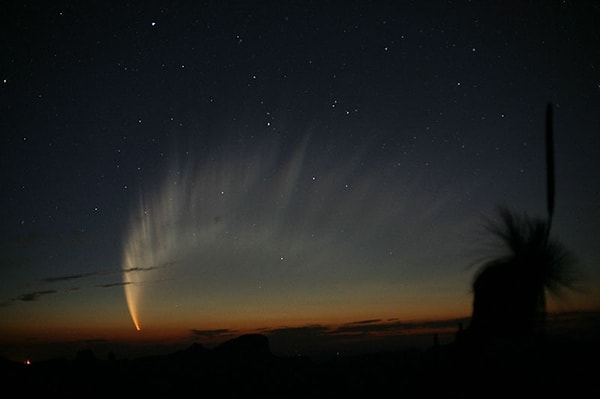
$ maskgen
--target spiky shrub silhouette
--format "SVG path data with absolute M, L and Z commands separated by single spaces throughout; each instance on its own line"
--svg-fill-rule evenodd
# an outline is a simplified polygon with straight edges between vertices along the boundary
M 574 254 L 558 241 L 548 236 L 548 221 L 513 212 L 504 207 L 498 209 L 499 220 L 488 222 L 488 230 L 498 242 L 500 251 L 482 262 L 473 281 L 473 310 L 471 322 L 472 332 L 480 337 L 500 336 L 505 337 L 531 336 L 542 332 L 546 315 L 546 293 L 559 295 L 566 289 L 573 288 L 575 280 L 572 271 L 576 261 Z
M 487 229 L 496 240 L 500 251 L 483 260 L 480 264 L 472 284 L 474 298 L 472 316 L 469 329 L 475 338 L 485 339 L 495 337 L 507 338 L 530 337 L 543 331 L 546 314 L 546 293 L 559 294 L 566 289 L 573 288 L 575 281 L 573 271 L 576 260 L 574 254 L 550 236 L 554 207 L 555 186 L 552 119 L 552 104 L 548 104 L 546 111 L 546 153 L 547 185 L 547 219 L 533 218 L 525 214 L 519 214 L 504 207 L 498 207 L 498 220 L 488 220 Z

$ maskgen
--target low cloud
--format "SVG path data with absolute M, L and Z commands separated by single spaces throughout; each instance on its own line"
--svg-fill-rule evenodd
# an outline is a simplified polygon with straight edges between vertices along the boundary
M 17 299 L 18 300 L 26 302 L 35 301 L 39 299 L 41 297 L 46 295 L 53 294 L 57 292 L 56 290 L 44 290 L 42 291 L 37 291 L 20 295 Z
M 95 287 L 100 288 L 108 288 L 124 286 L 129 284 L 133 284 L 130 282 L 114 282 L 116 283 L 111 283 L 101 284 L 95 285 Z
M 219 341 L 230 338 L 237 335 L 238 331 L 226 329 L 211 329 L 207 330 L 194 329 L 190 330 L 192 334 L 195 339 L 203 339 L 209 341 Z
M 47 283 L 53 283 L 65 281 L 75 280 L 105 274 L 104 272 L 92 272 L 88 273 L 85 273 L 69 275 L 60 276 L 54 277 L 50 277 L 42 279 L 41 281 Z

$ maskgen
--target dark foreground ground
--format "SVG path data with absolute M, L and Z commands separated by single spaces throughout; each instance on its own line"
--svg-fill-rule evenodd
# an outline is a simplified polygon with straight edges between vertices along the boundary
M 243 335 L 210 350 L 197 343 L 184 350 L 165 355 L 144 357 L 128 360 L 96 359 L 92 352 L 79 352 L 74 360 L 56 359 L 31 365 L 2 361 L 1 376 L 3 391 L 13 397 L 73 397 L 84 398 L 134 395 L 138 397 L 242 397 L 401 397 L 480 398 L 498 397 L 565 398 L 600 397 L 600 351 L 598 345 L 556 337 L 546 337 L 543 341 L 522 345 L 499 345 L 473 350 L 457 342 L 421 350 L 375 353 L 317 361 L 304 357 L 280 357 L 270 353 L 268 337 L 261 335 Z

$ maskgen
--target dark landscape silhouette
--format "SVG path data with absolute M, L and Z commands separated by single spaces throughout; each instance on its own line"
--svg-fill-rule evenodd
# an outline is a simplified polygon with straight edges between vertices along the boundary
M 270 349 L 268 337 L 259 333 L 239 336 L 210 349 L 196 342 L 186 349 L 163 355 L 150 355 L 132 359 L 119 359 L 113 354 L 103 359 L 97 358 L 92 350 L 80 350 L 73 359 L 61 358 L 47 360 L 29 365 L 3 360 L 1 368 L 4 391 L 16 393 L 20 396 L 107 397 L 117 394 L 154 397 L 201 396 L 233 397 L 239 395 L 253 395 L 265 397 L 389 397 L 504 397 L 508 395 L 536 397 L 592 397 L 600 392 L 597 380 L 597 357 L 600 353 L 597 341 L 591 342 L 550 335 L 526 344 L 489 347 L 482 351 L 471 351 L 459 340 L 443 345 L 433 345 L 429 348 L 375 352 L 316 361 L 308 357 L 274 355 Z

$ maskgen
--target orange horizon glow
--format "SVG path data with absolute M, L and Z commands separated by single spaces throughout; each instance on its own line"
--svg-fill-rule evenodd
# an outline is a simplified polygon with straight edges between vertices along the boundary
M 189 337 L 192 331 L 226 330 L 234 333 L 264 331 L 282 328 L 297 328 L 309 326 L 320 326 L 333 327 L 359 323 L 369 320 L 376 324 L 399 322 L 413 324 L 467 318 L 471 317 L 471 308 L 463 307 L 462 311 L 447 308 L 444 313 L 429 307 L 401 312 L 391 310 L 372 312 L 368 307 L 360 308 L 353 303 L 346 307 L 325 309 L 319 314 L 314 313 L 314 308 L 296 308 L 286 312 L 273 312 L 266 314 L 257 314 L 250 311 L 235 315 L 213 308 L 214 314 L 192 315 L 187 313 L 175 314 L 162 313 L 154 315 L 150 314 L 144 329 L 134 322 L 134 329 L 128 328 L 124 313 L 115 318 L 105 316 L 93 317 L 68 324 L 65 319 L 57 324 L 51 319 L 46 320 L 37 318 L 14 326 L 3 326 L 0 330 L 0 335 L 4 341 L 7 338 L 33 341 L 44 340 L 69 340 L 97 338 L 134 340 L 163 339 L 170 337 Z M 589 303 L 573 301 L 567 304 L 548 301 L 548 315 L 573 312 L 599 312 L 600 307 Z
M 213 314 L 171 313 L 148 314 L 144 330 L 139 323 L 131 329 L 124 313 L 115 318 L 104 315 L 100 317 L 91 315 L 83 320 L 69 323 L 63 320 L 32 318 L 18 325 L 0 327 L 0 335 L 2 343 L 13 342 L 31 342 L 93 340 L 136 342 L 191 340 L 195 331 L 227 331 L 234 335 L 250 332 L 266 332 L 279 329 L 319 326 L 334 329 L 341 326 L 361 323 L 368 320 L 374 325 L 398 322 L 413 324 L 469 318 L 472 310 L 467 305 L 450 307 L 443 312 L 433 306 L 394 312 L 392 307 L 374 312 L 372 306 L 359 307 L 352 303 L 345 307 L 327 308 L 317 315 L 314 308 L 295 308 L 285 312 L 270 312 L 266 314 L 258 314 L 251 310 L 240 314 L 230 314 L 227 309 L 213 308 Z M 569 303 L 548 301 L 548 315 L 574 312 L 600 312 L 600 306 L 591 303 L 576 301 L 574 297 Z M 410 333 L 418 333 L 416 328 Z
M 202 327 L 202 323 L 151 323 L 144 329 L 134 330 L 113 324 L 109 326 L 80 326 L 76 329 L 69 327 L 47 327 L 35 326 L 7 329 L 2 330 L 3 342 L 26 342 L 38 343 L 54 341 L 58 342 L 63 341 L 98 340 L 130 342 L 141 342 L 183 340 L 194 338 L 193 331 L 197 330 L 208 331 L 226 331 L 232 335 L 240 335 L 248 333 L 266 333 L 280 329 L 289 329 L 320 326 L 332 330 L 345 326 L 362 324 L 374 326 L 393 324 L 397 322 L 407 325 L 415 325 L 415 327 L 403 330 L 403 334 L 414 334 L 429 333 L 435 330 L 452 330 L 454 327 L 420 327 L 421 324 L 458 320 L 471 318 L 469 313 L 450 317 L 430 318 L 370 318 L 358 317 L 332 322 L 316 318 L 293 322 L 292 320 L 270 323 L 252 323 L 248 322 L 236 324 L 222 323 L 215 323 L 207 324 Z M 573 312 L 574 313 L 600 312 L 600 309 L 572 309 L 561 312 L 549 312 L 549 316 L 553 316 Z
M 205 325 L 203 329 L 197 329 L 198 323 L 149 324 L 144 330 L 135 330 L 114 324 L 101 326 L 96 325 L 80 326 L 76 329 L 56 326 L 48 328 L 38 326 L 3 329 L 0 332 L 3 348 L 11 348 L 12 353 L 2 353 L 4 357 L 17 361 L 28 359 L 41 360 L 48 353 L 61 356 L 72 354 L 80 349 L 91 348 L 118 348 L 127 347 L 132 349 L 184 347 L 195 342 L 210 346 L 216 345 L 229 339 L 246 334 L 255 333 L 271 336 L 281 330 L 306 330 L 309 335 L 314 327 L 316 340 L 322 337 L 327 339 L 323 342 L 353 343 L 373 341 L 383 342 L 389 339 L 395 342 L 396 338 L 438 335 L 446 340 L 458 331 L 460 320 L 469 319 L 471 315 L 464 315 L 459 317 L 431 319 L 419 318 L 412 319 L 388 318 L 354 318 L 335 323 L 326 322 L 322 319 L 315 319 L 298 322 L 260 324 L 247 322 L 244 326 L 232 324 L 218 323 Z M 554 327 L 572 330 L 582 325 L 578 313 L 600 313 L 598 308 L 550 314 Z M 295 344 L 301 349 L 302 340 Z M 468 321 L 461 327 L 468 328 Z

